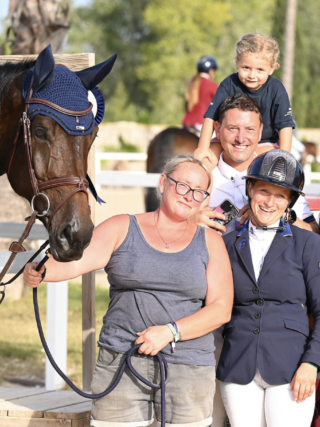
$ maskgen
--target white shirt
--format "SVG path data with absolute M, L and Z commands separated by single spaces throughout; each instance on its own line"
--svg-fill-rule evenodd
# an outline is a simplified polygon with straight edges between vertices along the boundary
M 244 205 L 248 203 L 247 197 L 245 194 L 245 180 L 241 178 L 246 175 L 248 171 L 239 172 L 228 164 L 223 159 L 223 153 L 222 151 L 218 165 L 212 172 L 213 178 L 213 185 L 209 203 L 209 207 L 216 207 L 222 203 L 226 199 L 228 199 L 240 210 Z M 293 209 L 296 213 L 297 217 L 303 220 L 309 217 L 313 217 L 313 215 L 309 208 L 309 204 L 303 196 L 300 196 L 295 204 Z M 226 233 L 228 233 L 235 230 L 236 219 L 234 219 L 226 226 L 227 230 Z
M 254 271 L 256 280 L 258 280 L 264 261 L 265 257 L 267 254 L 274 238 L 276 234 L 277 230 L 270 230 L 264 231 L 255 227 L 250 220 L 249 223 L 249 243 Z M 277 222 L 268 226 L 269 227 L 279 227 L 279 219 Z

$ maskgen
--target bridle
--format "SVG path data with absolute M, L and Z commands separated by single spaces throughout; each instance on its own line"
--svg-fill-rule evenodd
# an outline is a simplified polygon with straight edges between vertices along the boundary
M 33 193 L 33 197 L 31 201 L 31 207 L 33 211 L 35 211 L 34 206 L 36 198 L 41 197 L 45 199 L 47 203 L 47 208 L 40 213 L 38 211 L 37 216 L 39 217 L 50 216 L 46 225 L 48 231 L 53 217 L 66 201 L 72 197 L 76 192 L 84 192 L 88 196 L 87 188 L 90 186 L 88 180 L 84 177 L 67 176 L 63 177 L 55 178 L 41 182 L 38 181 L 32 163 L 31 122 L 28 113 L 30 103 L 31 104 L 43 104 L 59 112 L 70 116 L 79 117 L 87 115 L 92 109 L 93 106 L 90 102 L 90 105 L 86 110 L 78 111 L 69 110 L 61 107 L 47 100 L 39 98 L 32 98 L 32 94 L 33 76 L 32 77 L 29 92 L 25 104 L 25 109 L 22 116 L 19 121 L 17 132 L 13 144 L 13 149 L 7 172 L 8 178 L 10 172 L 12 163 L 18 142 L 21 130 L 23 127 L 24 141 L 24 145 L 27 159 L 27 163 L 32 187 Z M 55 207 L 49 216 L 50 205 L 50 201 L 47 195 L 42 191 L 57 187 L 64 186 L 67 185 L 77 185 L 77 187 L 72 191 Z

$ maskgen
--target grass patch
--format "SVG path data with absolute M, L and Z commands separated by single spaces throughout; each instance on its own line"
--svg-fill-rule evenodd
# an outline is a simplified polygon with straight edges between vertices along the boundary
M 45 373 L 45 356 L 39 337 L 34 314 L 32 299 L 32 290 L 30 289 L 27 296 L 17 301 L 11 301 L 5 300 L 1 307 L 0 359 L 0 385 L 3 380 L 3 377 L 18 376 L 18 377 L 44 379 Z M 67 362 L 68 370 L 68 374 L 73 382 L 78 386 L 82 387 L 82 293 L 81 284 L 73 283 L 69 283 L 68 316 L 68 357 Z M 102 318 L 107 310 L 109 301 L 109 289 L 103 288 L 96 286 L 96 314 L 97 322 L 96 341 L 98 338 L 101 326 Z M 39 308 L 44 332 L 46 332 L 46 302 L 47 288 L 46 284 L 42 284 L 38 289 Z
M 314 172 L 320 172 L 320 163 L 315 162 L 311 164 L 311 171 Z

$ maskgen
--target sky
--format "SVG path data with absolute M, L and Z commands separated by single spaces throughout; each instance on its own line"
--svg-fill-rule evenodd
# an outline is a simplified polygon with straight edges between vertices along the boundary
M 8 14 L 9 0 L 0 0 L 0 30 L 2 27 L 1 21 L 2 23 L 2 21 L 7 15 Z M 75 7 L 83 6 L 89 3 L 90 0 L 73 0 L 73 3 Z

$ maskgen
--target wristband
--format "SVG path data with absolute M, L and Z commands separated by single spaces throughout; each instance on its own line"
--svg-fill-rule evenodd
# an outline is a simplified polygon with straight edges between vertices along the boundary
M 174 326 L 170 323 L 169 322 L 166 326 L 169 328 L 173 335 L 173 339 L 171 343 L 172 351 L 174 352 L 176 351 L 175 347 L 175 343 L 179 341 L 179 335 L 176 330 Z
M 179 340 L 181 341 L 182 339 L 182 335 L 180 330 L 177 324 L 175 323 L 177 322 L 171 322 L 172 325 L 175 329 L 179 336 Z

